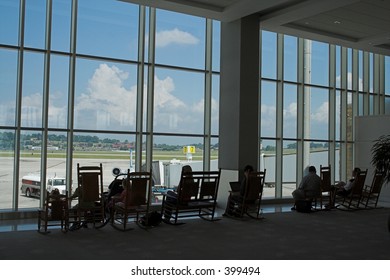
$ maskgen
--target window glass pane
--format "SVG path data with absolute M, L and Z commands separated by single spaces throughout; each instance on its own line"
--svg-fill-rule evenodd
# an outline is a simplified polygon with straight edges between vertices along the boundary
M 1 94 L 0 113 L 0 125 L 8 126 L 15 125 L 16 93 L 16 84 L 17 62 L 17 52 L 15 51 L 4 50 L 0 49 L 0 90 Z
M 296 162 L 297 156 L 296 151 L 297 145 L 296 141 L 283 141 L 283 177 L 283 181 L 282 196 L 285 197 L 290 197 L 292 196 L 292 192 L 296 189 Z
M 341 180 L 340 177 L 341 172 L 340 155 L 340 143 L 336 143 L 335 160 L 335 167 L 332 166 L 331 168 L 334 170 L 335 182 L 337 182 Z
M 215 135 L 218 135 L 219 131 L 219 95 L 220 97 L 219 86 L 220 76 L 218 75 L 213 75 L 212 82 L 212 93 L 211 114 L 211 133 Z
M 355 166 L 354 167 L 353 161 L 354 157 L 353 156 L 353 143 L 351 143 L 347 142 L 344 146 L 346 146 L 346 151 L 347 157 L 346 162 L 347 160 L 346 164 L 347 178 L 341 178 L 341 180 L 345 181 L 349 179 L 351 172 Z
M 336 46 L 336 87 L 339 88 L 341 87 L 341 48 L 340 46 Z
M 347 50 L 347 83 L 347 88 L 350 90 L 352 90 L 352 71 L 353 73 L 352 66 L 352 50 L 353 49 L 349 48 Z
M 316 167 L 317 171 L 318 174 L 319 172 L 320 165 L 327 166 L 328 166 L 328 152 L 329 146 L 327 142 L 317 142 L 311 141 L 310 144 L 309 165 L 312 165 Z
M 77 29 L 77 52 L 84 54 L 109 57 L 114 58 L 129 59 L 136 60 L 137 56 L 138 40 L 138 6 L 120 1 L 107 1 L 79 0 Z
M 313 41 L 305 40 L 305 47 L 308 49 L 305 51 L 309 52 L 304 56 L 311 57 L 310 61 L 310 65 L 305 65 L 305 68 L 309 68 L 306 70 L 310 71 L 310 83 L 306 78 L 305 81 L 306 82 L 317 85 L 328 86 L 329 82 L 329 45 L 324 43 Z M 310 41 L 311 43 L 311 56 L 310 53 Z
M 369 97 L 369 114 L 372 115 L 373 115 L 374 111 L 374 95 L 370 94 Z
M 143 87 L 143 107 L 144 105 L 143 111 L 143 115 L 142 113 L 143 118 L 142 127 L 142 131 L 146 131 L 147 127 L 147 111 L 146 107 L 148 103 L 148 95 L 149 93 L 146 86 Z M 148 73 L 148 69 L 146 67 L 144 70 L 144 77 L 148 77 L 147 74 Z M 147 82 L 145 79 L 144 84 L 145 85 Z M 153 94 L 152 92 L 151 94 Z
M 23 79 L 23 84 L 22 111 L 21 122 L 23 127 L 42 127 L 42 121 L 43 83 L 43 70 L 44 64 L 43 66 L 44 59 L 43 54 L 37 53 L 25 52 L 24 58 Z
M 47 168 L 46 173 L 47 181 L 52 180 L 54 183 L 46 185 L 49 192 L 56 188 L 60 191 L 61 194 L 66 194 L 67 187 L 66 176 L 66 162 L 67 140 L 67 134 L 63 132 L 48 132 L 47 153 Z M 73 186 L 76 187 L 76 185 Z
M 261 76 L 264 78 L 269 78 L 276 79 L 277 54 L 277 34 L 272 32 L 265 31 L 261 31 L 261 38 L 262 42 L 261 51 Z
M 352 93 L 350 92 L 348 92 L 347 101 L 347 114 L 346 118 L 347 132 L 346 130 L 347 139 L 348 141 L 352 141 L 354 139 L 353 134 L 354 133 L 353 126 L 353 121 L 354 117 L 353 110 L 352 97 Z
M 220 22 L 214 20 L 213 23 L 213 30 L 212 57 L 212 70 L 215 71 L 220 71 L 220 47 L 221 26 Z
M 0 37 L 0 44 L 18 45 L 18 37 L 19 31 L 18 33 L 19 23 L 19 1 L 11 0 L 2 0 L 0 3 L 0 24 L 1 28 Z
M 217 137 L 212 137 L 211 140 L 210 160 L 210 170 L 215 170 L 215 171 L 219 170 L 218 160 L 219 154 L 219 138 Z
M 261 127 L 261 135 L 264 137 L 276 137 L 276 82 L 261 81 L 261 117 L 260 121 Z
M 26 3 L 25 29 L 25 36 L 24 40 L 25 46 L 29 47 L 38 48 L 44 49 L 45 45 L 45 38 L 46 6 L 46 0 L 27 0 Z
M 385 94 L 390 94 L 390 57 L 388 56 L 386 56 L 385 59 L 385 81 L 384 79 L 385 85 Z
M 284 84 L 284 93 L 283 116 L 283 136 L 286 138 L 296 138 L 297 128 L 297 87 L 296 85 Z
M 42 137 L 42 133 L 38 131 L 21 131 L 20 149 L 21 149 L 20 153 L 19 184 L 20 188 L 19 190 L 20 194 L 19 199 L 19 208 L 30 208 L 39 206 L 39 201 L 41 190 L 42 185 L 40 181 L 40 176 L 41 170 L 40 170 L 42 154 L 41 153 Z
M 372 92 L 373 92 L 374 78 L 374 57 L 373 53 L 370 53 L 369 56 L 369 91 Z
M 54 0 L 52 8 L 53 9 L 52 13 L 52 17 L 51 48 L 52 50 L 69 52 L 70 48 L 70 40 L 71 18 L 71 5 L 72 1 L 64 0 Z
M 261 152 L 260 150 L 261 160 L 260 165 L 262 169 L 266 169 L 265 183 L 263 197 L 266 198 L 275 198 L 275 173 L 276 175 L 275 168 L 276 164 L 275 160 L 276 144 L 276 140 L 268 140 L 262 139 L 261 144 Z
M 69 64 L 69 57 L 64 56 L 51 55 L 50 84 L 48 120 L 48 126 L 51 128 L 67 128 L 68 104 L 68 86 Z
M 203 69 L 205 68 L 205 19 L 203 18 L 157 9 L 156 14 L 156 63 L 170 65 Z
M 136 66 L 127 64 L 113 63 L 92 60 L 78 59 L 76 67 L 76 75 L 75 114 L 75 128 L 106 130 L 135 131 L 136 123 L 136 97 L 137 93 L 136 80 Z
M 305 87 L 305 92 L 306 98 L 309 98 L 308 103 L 311 107 L 305 107 L 305 123 L 304 121 L 305 129 L 305 137 L 309 136 L 310 139 L 328 139 L 328 119 L 329 113 L 328 90 L 319 88 L 311 87 Z M 310 122 L 310 126 L 306 125 Z M 309 129 L 309 131 L 306 130 Z
M 114 178 L 112 171 L 115 167 L 119 168 L 122 172 L 126 172 L 129 168 L 134 171 L 134 165 L 135 155 L 130 151 L 134 151 L 135 147 L 135 139 L 134 135 L 120 134 L 112 134 L 78 133 L 74 135 L 74 139 L 73 147 L 74 145 L 73 164 L 72 174 L 73 182 L 73 190 L 77 185 L 77 162 L 82 166 L 87 165 L 96 165 L 103 164 L 103 182 L 104 190 L 106 190 Z
M 204 74 L 202 73 L 156 68 L 154 91 L 154 132 L 189 133 L 203 133 L 204 121 Z
M 12 205 L 13 189 L 14 151 L 14 144 L 15 134 L 13 130 L 0 130 L 0 171 L 2 175 L 1 177 L 0 184 L 1 197 L 0 202 L 0 210 L 5 209 L 11 209 Z
M 297 38 L 295 37 L 285 35 L 284 38 L 284 79 L 288 81 L 291 81 L 296 82 L 297 80 Z
M 363 91 L 363 52 L 361 51 L 359 51 L 359 89 L 357 90 L 362 91 Z
M 385 99 L 385 114 L 390 114 L 390 96 L 386 96 Z
M 341 98 L 340 91 L 338 90 L 336 90 L 336 95 L 335 114 L 335 138 L 336 140 L 340 140 L 341 130 Z
M 144 21 L 145 27 L 145 40 L 144 45 L 145 49 L 144 54 L 145 58 L 143 59 L 146 61 L 148 61 L 149 57 L 148 59 L 149 52 L 148 54 L 148 46 L 150 31 L 149 32 L 150 24 L 150 10 L 153 8 L 146 8 L 145 11 L 145 23 Z M 141 17 L 140 19 L 140 24 L 141 22 Z
M 191 137 L 169 136 L 155 136 L 153 139 L 154 146 L 153 147 L 153 161 L 159 161 L 163 163 L 164 167 L 164 171 L 161 180 L 161 185 L 163 185 L 171 188 L 177 186 L 179 182 L 182 165 L 190 165 L 193 171 L 203 171 L 203 137 Z M 189 149 L 195 153 L 185 154 L 183 148 L 187 146 L 191 146 L 195 149 Z

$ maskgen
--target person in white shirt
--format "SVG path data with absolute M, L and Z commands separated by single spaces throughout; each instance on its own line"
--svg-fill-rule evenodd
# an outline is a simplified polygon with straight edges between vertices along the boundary
M 345 182 L 342 181 L 336 184 L 336 195 L 343 196 L 348 196 L 351 191 L 353 186 L 354 186 L 355 180 L 355 179 L 361 171 L 359 167 L 358 169 L 357 167 L 353 169 L 352 174 L 352 178 Z
M 316 168 L 313 166 L 309 166 L 308 171 L 309 173 L 305 176 L 303 178 L 298 188 L 292 192 L 292 195 L 295 201 L 308 199 L 312 198 L 317 197 L 320 195 L 321 191 L 321 179 L 316 173 Z M 292 208 L 292 210 L 296 210 L 295 205 Z

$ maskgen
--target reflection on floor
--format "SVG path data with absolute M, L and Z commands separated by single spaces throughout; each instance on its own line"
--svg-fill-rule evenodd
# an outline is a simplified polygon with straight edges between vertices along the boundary
M 0 232 L 23 231 L 28 231 L 37 230 L 37 219 L 20 219 L 18 220 L 0 220 Z M 264 205 L 264 207 L 262 207 L 262 213 L 268 213 L 287 212 L 291 211 L 291 205 L 279 204 L 277 205 Z M 217 211 L 217 216 L 222 216 L 223 210 L 224 209 L 219 209 L 219 211 Z

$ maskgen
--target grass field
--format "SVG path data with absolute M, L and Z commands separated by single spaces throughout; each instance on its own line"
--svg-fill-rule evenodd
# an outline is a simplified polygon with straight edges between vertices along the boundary
M 130 156 L 129 152 L 119 151 L 73 151 L 73 158 L 78 159 L 84 158 L 85 159 L 129 159 Z M 175 151 L 165 151 L 157 150 L 153 152 L 153 160 L 169 161 L 173 159 L 182 160 L 186 160 L 186 156 L 181 150 Z M 41 157 L 41 153 L 38 151 L 21 151 L 20 158 L 37 158 Z M 66 151 L 49 151 L 47 155 L 48 158 L 66 158 Z M 198 161 L 203 159 L 203 155 L 201 151 L 192 155 L 192 160 Z M 13 157 L 14 153 L 11 151 L 0 151 L 0 157 Z M 213 150 L 215 151 L 211 151 L 211 159 L 218 159 L 218 151 Z M 145 159 L 145 155 L 143 155 L 143 159 Z M 135 156 L 132 158 L 135 159 Z
M 128 151 L 73 151 L 73 158 L 78 159 L 118 159 L 122 160 L 129 159 L 130 155 Z M 173 159 L 182 160 L 186 160 L 186 156 L 181 150 L 167 151 L 157 150 L 153 150 L 153 160 L 169 161 Z M 28 150 L 30 151 L 22 150 L 21 153 L 21 158 L 37 158 L 41 157 L 41 152 Z M 48 158 L 66 158 L 66 151 L 49 151 L 47 155 Z M 197 150 L 199 151 L 192 155 L 192 160 L 197 161 L 201 161 L 203 158 L 203 154 L 201 150 Z M 13 157 L 14 153 L 11 151 L 0 151 L 0 157 Z M 297 150 L 293 149 L 284 149 L 282 154 L 286 155 L 295 154 Z M 218 150 L 211 150 L 211 160 L 218 159 Z M 265 152 L 265 156 L 275 156 L 274 152 Z M 311 152 L 321 152 L 326 149 L 311 149 Z M 143 154 L 143 160 L 145 160 L 145 154 Z M 133 154 L 133 158 L 135 161 L 135 154 Z

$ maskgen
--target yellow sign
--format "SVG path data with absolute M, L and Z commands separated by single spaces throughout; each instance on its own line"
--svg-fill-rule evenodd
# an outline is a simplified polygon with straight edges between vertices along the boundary
M 186 154 L 190 153 L 193 154 L 195 153 L 195 146 L 184 146 L 183 149 L 183 153 Z

